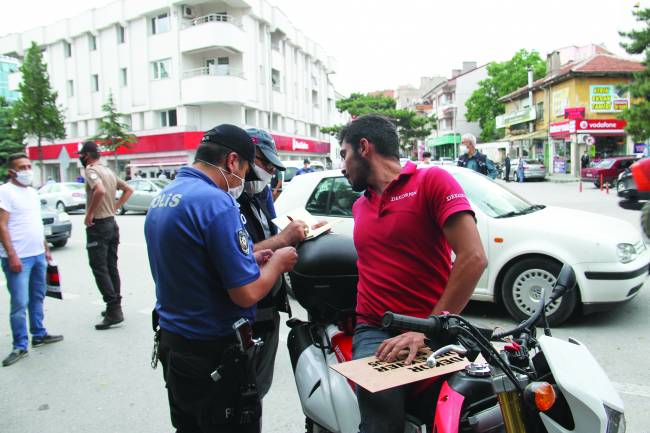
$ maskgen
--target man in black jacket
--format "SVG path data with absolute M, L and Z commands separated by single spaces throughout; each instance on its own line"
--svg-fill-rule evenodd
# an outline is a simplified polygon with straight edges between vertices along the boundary
M 458 166 L 468 168 L 485 175 L 489 174 L 488 173 L 487 159 L 485 155 L 479 152 L 476 148 L 476 138 L 473 134 L 467 133 L 462 136 L 461 141 L 461 151 L 463 151 L 463 147 L 467 150 L 458 158 Z
M 508 182 L 510 181 L 510 177 L 511 163 L 509 155 L 506 155 L 505 162 L 504 160 L 505 168 L 505 181 Z

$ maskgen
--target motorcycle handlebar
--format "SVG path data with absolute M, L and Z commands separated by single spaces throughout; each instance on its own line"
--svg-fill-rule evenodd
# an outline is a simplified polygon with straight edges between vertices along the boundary
M 393 313 L 389 311 L 384 314 L 381 324 L 383 328 L 388 328 L 411 331 L 424 333 L 428 336 L 436 336 L 442 329 L 442 322 L 440 318 L 435 316 L 431 316 L 426 319 L 407 316 L 399 314 Z

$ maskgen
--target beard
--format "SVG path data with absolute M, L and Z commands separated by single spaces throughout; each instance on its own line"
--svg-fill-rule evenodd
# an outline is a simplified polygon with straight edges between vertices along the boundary
M 353 191 L 357 192 L 361 192 L 365 191 L 368 187 L 368 179 L 370 175 L 371 170 L 368 161 L 360 156 L 355 154 L 353 162 L 353 174 L 348 171 L 348 181 L 351 185 Z

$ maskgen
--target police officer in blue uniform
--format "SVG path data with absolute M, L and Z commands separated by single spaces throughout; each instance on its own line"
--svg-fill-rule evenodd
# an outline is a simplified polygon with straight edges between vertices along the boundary
M 268 132 L 255 128 L 251 128 L 246 130 L 256 145 L 257 149 L 253 170 L 259 180 L 246 182 L 244 192 L 239 198 L 240 209 L 245 221 L 245 226 L 254 244 L 254 251 L 268 249 L 274 250 L 296 244 L 304 239 L 309 229 L 304 222 L 297 220 L 293 221 L 279 233 L 272 221 L 276 216 L 272 194 L 269 185 L 276 171 L 284 171 L 285 167 L 279 159 L 274 139 Z M 258 303 L 255 323 L 253 328 L 255 336 L 260 338 L 265 342 L 256 359 L 257 385 L 261 399 L 268 391 L 272 383 L 275 359 L 278 345 L 280 318 L 279 312 L 290 313 L 284 278 L 280 278 L 266 297 Z
M 167 388 L 172 423 L 177 432 L 259 432 L 259 419 L 243 421 L 239 416 L 242 384 L 242 375 L 229 370 L 233 365 L 229 357 L 235 342 L 233 324 L 243 317 L 252 323 L 255 319 L 255 304 L 266 296 L 283 273 L 292 269 L 298 257 L 293 247 L 254 252 L 252 243 L 245 228 L 236 200 L 244 189 L 244 180 L 257 178 L 251 170 L 255 159 L 255 145 L 244 130 L 233 125 L 222 124 L 206 132 L 197 150 L 193 165 L 181 169 L 173 182 L 161 191 L 152 203 L 145 222 L 145 233 L 151 270 L 156 286 L 156 311 L 159 318 L 160 335 L 158 355 L 163 367 L 163 374 Z

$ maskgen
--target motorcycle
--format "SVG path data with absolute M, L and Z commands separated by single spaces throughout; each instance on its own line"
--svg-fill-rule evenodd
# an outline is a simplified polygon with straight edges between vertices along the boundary
M 570 266 L 564 265 L 548 301 L 542 292 L 537 310 L 530 318 L 510 330 L 493 330 L 479 329 L 462 316 L 449 314 L 421 319 L 387 312 L 382 321 L 382 327 L 399 330 L 423 332 L 430 341 L 442 342 L 442 347 L 434 346 L 426 364 L 435 366 L 437 357 L 453 353 L 466 357 L 471 363 L 461 371 L 439 378 L 432 387 L 429 380 L 411 386 L 404 432 L 472 433 L 625 433 L 625 420 L 623 403 L 605 373 L 585 346 L 571 337 L 567 342 L 552 336 L 545 317 L 547 306 L 575 287 L 575 275 Z M 287 342 L 297 388 L 306 422 L 307 433 L 358 433 L 360 417 L 354 384 L 328 366 L 352 360 L 352 340 L 357 281 L 356 256 L 352 240 L 344 236 L 331 234 L 302 244 L 299 248 L 299 261 L 289 276 L 295 297 L 310 315 L 308 320 L 291 319 L 287 323 L 291 329 Z M 536 324 L 542 322 L 545 335 L 537 336 Z

